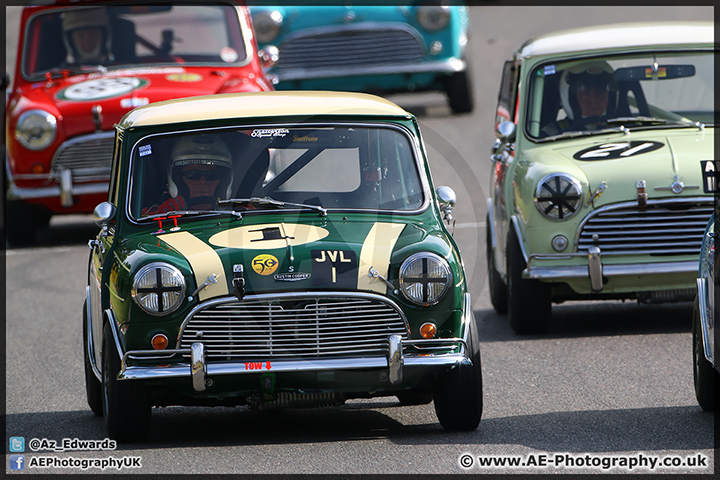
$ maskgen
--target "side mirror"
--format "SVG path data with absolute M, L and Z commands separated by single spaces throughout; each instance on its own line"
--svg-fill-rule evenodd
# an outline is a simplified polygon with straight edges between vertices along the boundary
M 514 122 L 506 121 L 497 126 L 496 133 L 497 137 L 503 142 L 508 143 L 514 143 L 516 136 L 516 126 Z
M 440 208 L 443 214 L 443 219 L 449 223 L 454 220 L 452 213 L 453 208 L 457 200 L 456 194 L 452 188 L 447 186 L 441 186 L 436 189 L 436 193 L 439 201 Z
M 94 210 L 93 215 L 93 219 L 97 226 L 101 228 L 103 231 L 107 230 L 108 225 L 114 218 L 116 214 L 116 207 L 112 204 L 108 202 L 101 202 Z

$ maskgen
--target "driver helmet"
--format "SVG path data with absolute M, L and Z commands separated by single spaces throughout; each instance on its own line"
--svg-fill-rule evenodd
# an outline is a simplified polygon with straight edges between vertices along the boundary
M 615 97 L 614 93 L 617 89 L 614 77 L 614 71 L 606 61 L 593 61 L 580 64 L 564 70 L 560 80 L 560 94 L 562 105 L 569 119 L 572 120 L 581 117 L 579 105 L 577 101 L 577 88 L 581 85 L 600 87 L 606 87 L 610 93 L 608 97 L 608 107 L 606 110 L 606 115 L 612 115 L 615 107 Z
M 231 154 L 229 148 L 217 135 L 206 134 L 191 136 L 184 136 L 177 141 L 171 151 L 171 160 L 168 171 L 168 185 L 170 196 L 175 197 L 181 195 L 188 199 L 189 190 L 182 177 L 182 167 L 188 165 L 212 165 L 226 169 L 221 176 L 215 191 L 217 197 L 230 198 L 233 173 Z
M 69 10 L 63 14 L 62 20 L 63 40 L 70 59 L 70 63 L 83 62 L 81 63 L 94 62 L 101 63 L 112 59 L 111 46 L 110 22 L 105 8 L 86 8 Z M 90 50 L 84 49 L 82 45 L 77 45 L 73 40 L 73 32 L 78 29 L 94 27 L 100 29 L 101 33 L 100 41 L 92 45 Z

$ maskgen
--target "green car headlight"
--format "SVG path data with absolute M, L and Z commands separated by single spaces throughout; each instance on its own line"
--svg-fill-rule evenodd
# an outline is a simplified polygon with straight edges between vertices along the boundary
M 539 211 L 549 218 L 555 220 L 565 220 L 570 218 L 576 214 L 580 209 L 582 204 L 582 188 L 580 182 L 571 176 L 563 173 L 554 173 L 544 177 L 538 182 L 534 202 Z
M 50 146 L 55 139 L 57 128 L 57 121 L 55 116 L 46 111 L 35 109 L 23 113 L 19 118 L 15 128 L 15 137 L 21 145 L 30 150 L 37 151 L 42 150 Z
M 271 11 L 260 11 L 252 15 L 253 25 L 258 43 L 264 44 L 273 41 L 278 35 L 283 23 L 283 17 L 281 13 L 275 9 Z
M 171 265 L 163 263 L 151 263 L 141 268 L 136 275 L 133 285 L 132 292 L 133 299 L 143 310 L 152 315 L 164 315 L 175 311 L 181 304 L 185 294 L 185 279 L 179 270 Z
M 419 6 L 416 15 L 420 26 L 427 31 L 433 32 L 443 29 L 448 25 L 450 17 L 450 8 L 447 6 L 441 5 Z
M 413 303 L 424 306 L 432 305 L 438 302 L 448 290 L 453 281 L 453 277 L 448 262 L 440 256 L 429 252 L 415 253 L 407 258 L 400 267 L 400 288 L 404 296 Z

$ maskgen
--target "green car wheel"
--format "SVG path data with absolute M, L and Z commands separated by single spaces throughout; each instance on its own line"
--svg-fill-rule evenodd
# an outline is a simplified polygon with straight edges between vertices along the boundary
M 434 394 L 434 405 L 439 422 L 446 431 L 470 431 L 477 428 L 481 419 L 483 407 L 481 363 L 479 340 L 476 323 L 474 317 L 469 326 L 467 352 L 467 357 L 471 359 L 473 365 L 459 365 L 445 374 L 440 381 Z
M 97 416 L 103 416 L 102 395 L 102 383 L 98 380 L 93 371 L 90 361 L 87 347 L 88 343 L 87 322 L 87 301 L 84 302 L 83 309 L 83 341 L 84 363 L 84 368 L 86 388 L 87 402 L 92 412 Z
M 114 342 L 110 325 L 106 324 L 104 330 L 103 355 L 103 414 L 106 427 L 110 438 L 123 442 L 143 441 L 149 433 L 151 418 L 151 407 L 147 390 L 144 385 L 137 382 L 121 381 L 117 379 L 120 368 L 120 358 Z

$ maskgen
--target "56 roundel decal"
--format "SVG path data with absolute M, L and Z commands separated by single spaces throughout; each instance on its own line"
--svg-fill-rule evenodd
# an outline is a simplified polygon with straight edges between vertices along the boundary
M 626 142 L 608 143 L 595 146 L 577 152 L 573 157 L 578 160 L 597 160 L 616 159 L 628 157 L 653 151 L 662 148 L 665 144 L 651 141 L 632 141 Z

